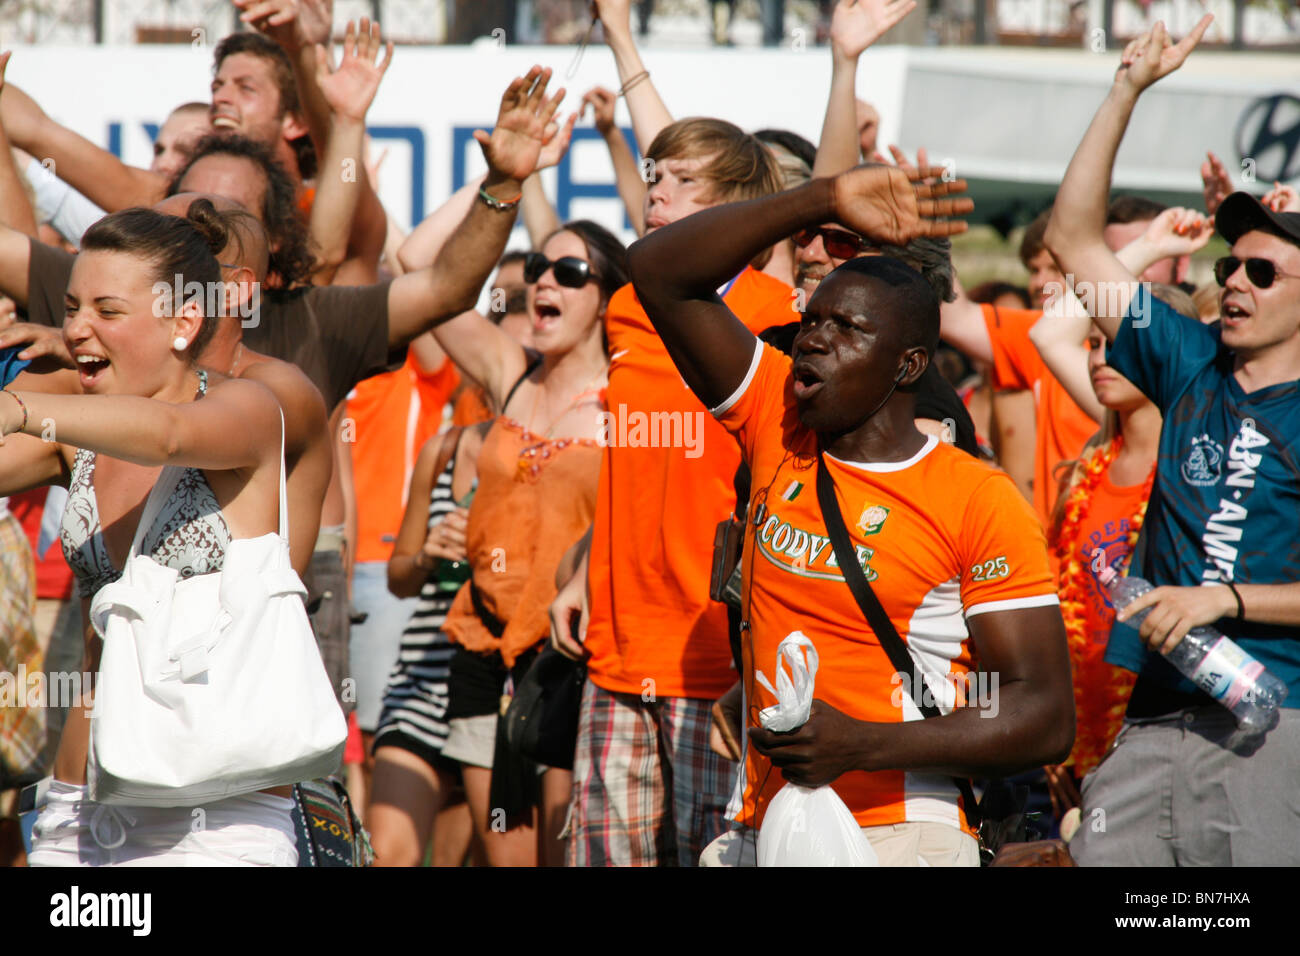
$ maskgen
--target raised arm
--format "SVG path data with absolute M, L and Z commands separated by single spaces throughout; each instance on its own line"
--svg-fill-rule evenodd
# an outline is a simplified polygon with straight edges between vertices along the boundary
M 645 230 L 645 209 L 644 205 L 647 188 L 639 166 L 628 142 L 615 121 L 615 108 L 618 98 L 613 92 L 602 87 L 594 87 L 585 94 L 582 101 L 583 113 L 590 105 L 595 126 L 605 142 L 614 168 L 617 189 L 633 228 L 638 236 L 643 235 Z
M 292 65 L 302 115 L 319 157 L 326 154 L 334 119 L 329 101 L 317 82 L 318 62 L 315 47 L 321 45 L 330 49 L 334 0 L 235 0 L 235 6 L 243 10 L 240 19 L 265 33 L 283 49 Z M 353 184 L 356 188 L 355 210 L 347 235 L 346 272 L 349 283 L 362 284 L 376 281 L 378 259 L 382 252 L 387 232 L 387 216 L 359 159 Z
M 860 163 L 856 99 L 856 75 L 860 57 L 870 46 L 916 7 L 916 0 L 839 0 L 832 14 L 830 37 L 832 72 L 830 92 L 812 175 L 816 177 L 831 176 L 852 168 Z
M 362 18 L 359 32 L 353 22 L 348 22 L 342 59 L 337 69 L 331 69 L 329 53 L 324 46 L 315 45 L 316 74 L 315 81 L 333 113 L 333 119 L 317 180 L 318 186 L 310 221 L 311 237 L 316 247 L 318 267 L 312 281 L 319 285 L 329 284 L 348 255 L 349 239 L 358 205 L 368 187 L 363 159 L 366 113 L 392 60 L 393 44 L 389 40 L 383 60 L 377 60 L 382 49 L 379 25 Z
M 687 384 L 707 407 L 716 406 L 734 392 L 750 369 L 755 339 L 718 296 L 716 289 L 739 272 L 760 251 L 808 226 L 833 220 L 878 241 L 901 245 L 919 236 L 943 236 L 965 231 L 964 221 L 938 221 L 933 217 L 967 213 L 974 205 L 967 199 L 942 198 L 965 191 L 965 181 L 913 184 L 902 171 L 884 166 L 863 166 L 831 179 L 818 179 L 798 188 L 760 199 L 714 207 L 654 231 L 629 249 L 629 267 L 637 294 Z
M 1182 42 L 1173 45 L 1161 21 L 1152 30 L 1127 45 L 1112 88 L 1093 119 L 1069 165 L 1056 198 L 1044 240 L 1064 274 L 1110 294 L 1093 296 L 1091 314 L 1108 339 L 1114 339 L 1136 288 L 1135 276 L 1120 262 L 1106 244 L 1103 237 L 1114 161 L 1137 99 L 1148 86 L 1179 67 L 1199 41 L 1214 17 L 1205 15 Z
M 1029 337 L 1050 371 L 1061 384 L 1074 402 L 1095 421 L 1100 423 L 1105 411 L 1092 388 L 1088 365 L 1088 353 L 1081 345 L 1087 337 L 1092 323 L 1090 316 L 1071 291 L 1062 287 L 1055 288 L 1048 284 L 1048 298 L 1041 317 L 1029 331 Z
M 17 432 L 41 438 L 51 427 L 56 441 L 145 466 L 177 465 L 214 470 L 254 468 L 265 463 L 270 444 L 264 436 L 280 434 L 279 408 L 271 391 L 257 383 L 233 378 L 211 388 L 204 399 L 179 405 L 137 396 L 115 395 L 56 395 L 26 391 L 0 396 L 0 436 Z M 273 442 L 278 457 L 279 441 Z
M 626 100 L 638 144 L 643 154 L 661 130 L 673 122 L 673 117 L 667 109 L 642 62 L 634 42 L 630 21 L 630 0 L 595 0 L 595 6 L 609 47 L 613 53 L 623 95 Z
M 463 219 L 438 252 L 433 264 L 394 279 L 389 290 L 389 343 L 394 348 L 407 344 L 416 336 L 474 307 L 482 288 L 504 250 L 515 221 L 523 180 L 535 170 L 541 149 L 558 130 L 553 118 L 565 92 L 561 90 L 549 99 L 546 94 L 551 71 L 534 66 L 525 77 L 516 78 L 504 93 L 497 123 L 491 134 L 479 130 L 475 132 L 490 169 Z
M 3 122 L 0 122 L 0 223 L 35 239 L 37 235 L 37 224 L 35 214 L 18 171 Z M 0 97 L 3 93 L 5 68 L 11 56 L 11 51 L 0 52 Z
M 11 83 L 6 83 L 0 94 L 0 122 L 6 129 L 11 143 L 41 160 L 51 159 L 57 175 L 106 211 L 111 212 L 134 206 L 150 206 L 162 199 L 167 185 L 165 177 L 151 171 L 128 166 L 115 156 L 76 133 L 52 120 L 29 95 Z

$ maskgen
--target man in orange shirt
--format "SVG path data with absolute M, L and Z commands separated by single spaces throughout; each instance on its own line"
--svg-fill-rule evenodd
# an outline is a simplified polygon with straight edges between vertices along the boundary
M 951 776 L 998 776 L 1068 751 L 1073 735 L 1073 710 L 1064 631 L 1041 531 L 1008 477 L 914 427 L 915 388 L 938 342 L 938 299 L 921 275 L 890 256 L 855 258 L 827 276 L 806 305 L 792 360 L 762 344 L 711 291 L 719 277 L 780 236 L 832 219 L 863 235 L 900 245 L 919 235 L 946 235 L 961 226 L 921 218 L 970 205 L 926 198 L 964 190 L 964 183 L 919 187 L 915 197 L 904 173 L 885 167 L 860 167 L 837 177 L 750 203 L 711 210 L 635 245 L 628 256 L 636 290 L 690 388 L 737 438 L 754 477 L 745 558 L 747 748 L 742 825 L 756 828 L 783 781 L 835 788 L 885 864 L 977 865 L 979 855 Z M 798 629 L 812 639 L 820 657 L 811 716 L 802 727 L 780 735 L 755 726 L 758 710 L 776 701 L 753 683 L 756 670 L 770 667 L 782 638 Z M 861 567 L 922 676 L 924 690 L 904 687 L 844 579 L 813 484 L 824 467 Z M 999 679 L 992 700 L 980 693 L 981 710 L 960 706 L 977 654 L 982 671 Z M 740 863 L 747 830 L 724 836 L 705 856 Z M 943 715 L 923 721 L 911 694 L 933 698 Z
M 708 599 L 714 529 L 735 507 L 734 477 L 740 460 L 733 442 L 687 389 L 630 285 L 613 296 L 606 311 L 610 366 L 599 495 L 588 551 L 552 606 L 553 645 L 573 657 L 587 656 L 589 680 L 584 693 L 575 763 L 569 865 L 694 865 L 702 848 L 722 832 L 735 766 L 709 750 L 710 705 L 735 683 L 726 606 Z M 728 122 L 693 118 L 665 126 L 646 151 L 655 176 L 645 199 L 647 232 L 714 205 L 778 191 L 779 173 L 765 146 Z M 745 263 L 721 281 L 718 292 L 755 332 L 792 320 L 792 288 Z

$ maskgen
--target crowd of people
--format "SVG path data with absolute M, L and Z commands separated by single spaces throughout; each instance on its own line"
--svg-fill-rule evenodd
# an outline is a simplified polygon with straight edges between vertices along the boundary
M 0 567 L 0 860 L 11 865 L 755 865 L 765 815 L 785 783 L 833 788 L 883 865 L 1235 865 L 1300 863 L 1300 537 L 1292 532 L 1300 506 L 1300 196 L 1280 183 L 1262 197 L 1236 191 L 1216 156 L 1204 162 L 1205 209 L 1172 208 L 1109 188 L 1116 155 L 1138 97 L 1191 56 L 1211 18 L 1175 43 L 1160 24 L 1130 44 L 1049 208 L 1026 228 L 1019 252 L 1027 280 L 962 286 L 948 237 L 966 230 L 967 187 L 918 153 L 876 150 L 877 115 L 853 87 L 860 56 L 917 6 L 913 0 L 838 0 L 830 18 L 832 77 L 819 143 L 780 128 L 746 132 L 720 117 L 675 118 L 637 54 L 629 0 L 597 4 L 620 89 L 592 88 L 568 114 L 550 71 L 537 66 L 506 84 L 494 128 L 475 133 L 488 168 L 405 236 L 387 217 L 365 163 L 365 118 L 394 53 L 373 22 L 347 23 L 341 52 L 323 0 L 234 0 L 248 26 L 215 47 L 211 104 L 181 104 L 160 128 L 151 169 L 132 168 L 46 115 L 32 91 L 0 82 L 0 294 Z M 349 738 L 335 776 L 259 787 L 196 806 L 100 801 L 93 700 L 34 699 L 16 674 L 95 674 L 105 649 L 94 599 L 138 552 L 182 579 L 219 574 L 234 542 L 280 532 Z M 1254 736 L 1163 656 L 1200 625 L 1214 625 L 1290 690 L 1275 727 Z M 596 222 L 558 220 L 537 174 L 564 158 L 576 120 L 590 109 L 639 240 L 628 246 Z M 816 648 L 814 702 L 799 727 L 768 730 L 784 641 L 798 631 Z M 1230 247 L 1209 287 L 1189 284 L 1189 260 L 1218 234 Z M 1117 615 L 1106 583 L 1115 571 L 1156 585 Z M 639 159 L 613 121 L 619 98 L 630 112 Z M 176 487 L 141 520 L 163 468 Z M 529 247 L 506 250 L 521 220 Z

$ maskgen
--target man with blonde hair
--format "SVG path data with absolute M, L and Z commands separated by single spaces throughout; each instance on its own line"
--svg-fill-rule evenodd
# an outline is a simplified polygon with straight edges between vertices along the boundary
M 562 586 L 552 610 L 552 643 L 558 650 L 588 663 L 575 758 L 569 865 L 694 865 L 704 847 L 722 832 L 736 765 L 709 750 L 710 706 L 735 683 L 727 606 L 709 599 L 714 529 L 736 506 L 733 479 L 740 461 L 735 445 L 685 386 L 630 284 L 614 294 L 605 313 L 610 363 L 607 403 L 610 418 L 593 530 L 578 546 L 576 573 Z M 644 205 L 647 233 L 714 205 L 771 195 L 781 189 L 778 165 L 761 142 L 726 121 L 693 117 L 664 126 L 646 151 L 649 186 Z M 718 290 L 729 306 L 755 332 L 793 320 L 791 287 L 748 266 Z

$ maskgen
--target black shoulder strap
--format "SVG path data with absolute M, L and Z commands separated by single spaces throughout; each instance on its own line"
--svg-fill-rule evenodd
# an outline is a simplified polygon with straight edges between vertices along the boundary
M 935 704 L 925 702 L 920 673 L 888 615 L 874 593 L 859 562 L 847 530 L 835 493 L 834 484 L 819 449 L 818 455 L 817 498 L 832 547 L 846 583 L 897 673 L 903 676 L 910 694 L 924 718 L 939 717 L 941 713 Z M 976 804 L 969 780 L 953 778 L 963 800 L 968 820 L 973 827 L 978 827 Z
M 523 383 L 542 362 L 542 356 L 529 350 L 525 350 L 527 358 L 527 363 L 524 371 L 511 387 L 506 396 L 499 411 L 500 415 L 504 413 L 515 393 Z

